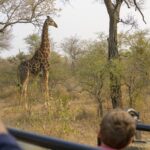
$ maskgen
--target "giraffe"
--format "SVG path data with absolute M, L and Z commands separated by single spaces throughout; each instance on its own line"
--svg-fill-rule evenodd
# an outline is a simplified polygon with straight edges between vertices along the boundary
M 27 89 L 29 81 L 29 77 L 32 75 L 34 77 L 38 75 L 41 71 L 43 77 L 42 84 L 45 97 L 45 99 L 48 99 L 49 97 L 48 79 L 49 75 L 49 65 L 50 47 L 50 43 L 48 35 L 48 28 L 49 26 L 53 26 L 57 28 L 57 25 L 51 17 L 47 16 L 47 18 L 44 23 L 42 31 L 41 39 L 41 43 L 39 49 L 36 50 L 34 55 L 33 55 L 31 59 L 21 62 L 19 66 L 18 67 L 18 73 L 20 81 L 21 95 L 21 100 L 22 98 L 26 99 L 27 95 Z

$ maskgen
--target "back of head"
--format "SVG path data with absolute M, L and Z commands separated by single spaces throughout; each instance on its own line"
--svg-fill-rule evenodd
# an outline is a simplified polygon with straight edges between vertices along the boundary
M 102 142 L 106 145 L 113 148 L 117 148 L 118 149 L 123 148 L 128 145 L 135 133 L 136 126 L 135 121 L 127 112 L 120 110 L 117 109 L 110 112 L 105 115 L 101 123 L 101 132 L 100 130 L 101 138 Z

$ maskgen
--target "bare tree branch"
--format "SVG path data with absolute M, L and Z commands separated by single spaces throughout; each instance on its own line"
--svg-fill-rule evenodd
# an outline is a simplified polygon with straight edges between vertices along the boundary
M 128 0 L 124 0 L 124 1 L 128 8 L 130 8 L 130 6 L 128 2 L 126 1 Z
M 43 21 L 43 17 L 44 17 L 51 14 L 53 15 L 57 14 L 60 10 L 60 9 L 56 7 L 56 0 L 18 0 L 13 1 L 11 0 L 0 0 L 0 12 L 1 16 L 0 21 L 0 32 L 4 32 L 6 28 L 10 27 L 15 24 L 18 23 L 31 23 L 35 26 L 40 26 Z
M 142 17 L 144 23 L 146 24 L 146 22 L 143 14 L 141 10 L 137 4 L 136 0 L 133 0 L 134 4 L 136 8 L 140 13 Z
M 119 22 L 121 22 L 126 25 L 131 25 L 131 28 L 137 28 L 138 26 L 137 22 L 134 18 L 133 16 L 127 16 L 127 18 L 125 19 L 120 19 Z

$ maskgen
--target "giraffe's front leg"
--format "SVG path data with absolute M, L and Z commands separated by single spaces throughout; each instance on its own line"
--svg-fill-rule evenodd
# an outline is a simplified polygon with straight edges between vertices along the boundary
M 49 84 L 48 80 L 49 82 L 49 71 L 48 70 L 44 70 L 43 73 L 43 88 L 44 96 L 47 103 L 49 99 L 49 87 L 48 82 Z
M 21 93 L 21 104 L 23 104 L 27 110 L 28 106 L 27 94 L 28 80 L 29 79 L 26 79 L 22 86 Z

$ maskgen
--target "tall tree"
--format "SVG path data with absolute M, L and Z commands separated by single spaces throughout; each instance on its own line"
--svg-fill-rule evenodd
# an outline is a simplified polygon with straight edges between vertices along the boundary
M 39 26 L 41 23 L 41 19 L 46 16 L 52 14 L 54 14 L 59 13 L 57 12 L 61 10 L 56 5 L 56 1 L 58 0 L 0 0 L 0 16 L 1 14 L 0 23 L 0 32 L 4 32 L 6 28 L 13 26 L 14 24 L 21 23 L 31 23 L 36 26 Z M 59 0 L 64 2 L 68 0 Z
M 129 35 L 126 36 L 124 42 L 129 49 L 129 51 L 124 52 L 125 56 L 123 61 L 122 61 L 124 64 L 123 74 L 124 82 L 127 87 L 129 98 L 129 106 L 131 107 L 135 107 L 135 102 L 139 95 L 144 95 L 144 92 L 148 90 L 149 90 L 150 78 L 150 59 L 149 61 L 150 54 L 150 50 L 149 52 L 150 46 L 150 42 L 149 33 L 147 30 L 141 31 L 138 30 L 138 31 L 133 34 Z
M 78 59 L 80 55 L 84 53 L 84 49 L 85 50 L 83 45 L 83 41 L 81 40 L 75 35 L 76 36 L 73 36 L 69 38 L 64 39 L 64 40 L 61 44 L 61 46 L 63 50 L 69 59 L 71 63 L 71 69 L 74 74 L 75 68 L 77 66 L 75 66 Z
M 140 8 L 140 6 L 143 1 L 144 0 L 138 0 L 140 1 L 134 0 L 104 0 L 104 3 L 107 9 L 107 10 L 109 17 L 109 30 L 108 47 L 108 59 L 110 63 L 110 94 L 112 102 L 113 108 L 120 107 L 122 107 L 121 88 L 121 80 L 120 76 L 116 75 L 115 72 L 115 71 L 117 68 L 115 64 L 115 63 L 112 62 L 116 59 L 120 60 L 119 59 L 118 47 L 117 44 L 118 44 L 117 39 L 117 24 L 120 22 L 128 23 L 133 25 L 134 23 L 135 22 L 131 19 L 127 21 L 123 21 L 120 17 L 120 10 L 123 3 L 125 3 L 129 9 L 131 7 L 135 7 L 135 9 L 139 11 L 142 16 L 144 22 L 145 22 L 143 14 Z

